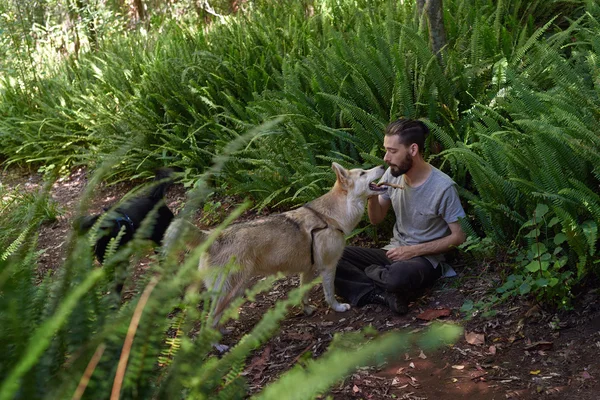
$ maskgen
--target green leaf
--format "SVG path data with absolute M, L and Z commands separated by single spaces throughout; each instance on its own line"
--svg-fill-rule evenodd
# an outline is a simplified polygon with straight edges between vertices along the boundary
M 542 203 L 538 204 L 535 211 L 535 215 L 536 219 L 539 218 L 543 217 L 549 210 L 549 207 L 545 204 Z
M 534 283 L 536 286 L 542 288 L 547 286 L 549 282 L 549 280 L 545 278 L 539 278 L 541 279 L 537 279 Z
M 531 262 L 526 266 L 525 267 L 528 271 L 533 272 L 538 272 L 540 269 L 540 264 L 538 260 L 535 260 Z
M 461 312 L 467 312 L 472 310 L 474 305 L 473 301 L 469 299 L 467 299 L 463 304 L 461 308 L 460 309 Z
M 561 220 L 557 217 L 553 217 L 548 224 L 548 227 L 552 227 L 557 224 Z
M 566 256 L 564 256 L 554 263 L 554 268 L 556 269 L 560 269 L 565 266 L 568 261 L 568 257 Z
M 533 252 L 534 256 L 534 258 L 538 258 L 547 251 L 545 244 L 541 243 L 534 243 L 531 247 L 531 251 Z
M 563 249 L 563 248 L 559 246 L 555 248 L 553 252 L 554 255 L 556 255 L 562 251 Z
M 527 283 L 523 283 L 519 288 L 519 293 L 522 295 L 528 294 L 531 290 L 531 286 Z
M 540 229 L 536 227 L 530 232 L 526 235 L 523 237 L 530 238 L 535 238 L 539 236 L 540 234 Z
M 560 232 L 554 238 L 554 243 L 555 245 L 559 245 L 563 243 L 567 240 L 567 236 L 564 233 Z

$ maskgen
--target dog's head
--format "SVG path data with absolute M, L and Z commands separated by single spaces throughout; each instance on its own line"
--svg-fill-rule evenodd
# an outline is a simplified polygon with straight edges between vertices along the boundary
M 355 169 L 347 170 L 337 163 L 333 161 L 332 167 L 336 174 L 337 178 L 336 184 L 343 190 L 347 192 L 349 196 L 360 198 L 367 198 L 367 197 L 380 194 L 386 191 L 387 187 L 379 187 L 374 181 L 379 180 L 383 175 L 385 171 L 385 167 L 381 166 L 367 170 L 359 169 Z

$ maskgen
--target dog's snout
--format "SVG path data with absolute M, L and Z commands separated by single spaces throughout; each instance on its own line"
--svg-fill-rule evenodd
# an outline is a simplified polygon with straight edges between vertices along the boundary
M 386 169 L 385 166 L 381 165 L 380 167 L 379 165 L 379 168 L 385 170 Z

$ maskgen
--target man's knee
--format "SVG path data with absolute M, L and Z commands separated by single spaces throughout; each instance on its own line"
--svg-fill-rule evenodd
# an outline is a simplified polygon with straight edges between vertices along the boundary
M 417 258 L 392 264 L 390 267 L 389 275 L 387 280 L 389 284 L 387 290 L 402 293 L 417 293 L 431 284 L 436 280 L 433 277 L 435 270 L 429 261 L 425 259 Z
M 411 287 L 410 280 L 408 274 L 400 274 L 390 274 L 387 281 L 386 290 L 392 292 L 405 293 L 403 292 L 411 291 Z

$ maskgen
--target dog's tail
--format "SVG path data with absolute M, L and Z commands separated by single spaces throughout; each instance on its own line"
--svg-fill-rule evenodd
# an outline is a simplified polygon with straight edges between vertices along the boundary
M 193 224 L 182 218 L 177 218 L 170 224 L 164 235 L 162 247 L 163 256 L 174 254 L 177 254 L 180 259 L 183 254 L 189 253 L 206 240 L 208 233 L 201 230 Z
M 161 182 L 153 186 L 149 194 L 150 198 L 156 201 L 158 201 L 164 198 L 166 192 L 169 187 L 173 184 L 174 180 L 173 175 L 175 171 L 173 168 L 168 168 L 160 168 L 156 170 L 155 175 L 154 182 Z

